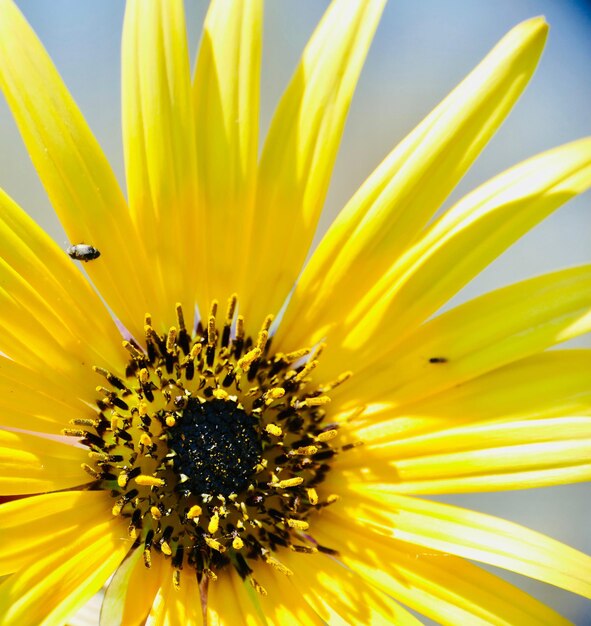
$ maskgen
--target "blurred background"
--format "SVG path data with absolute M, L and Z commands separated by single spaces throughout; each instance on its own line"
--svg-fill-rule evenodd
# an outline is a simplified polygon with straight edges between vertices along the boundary
M 390 150 L 465 76 L 512 26 L 534 15 L 545 15 L 551 27 L 547 47 L 538 70 L 526 92 L 502 128 L 451 197 L 450 202 L 498 172 L 535 153 L 591 133 L 591 3 L 572 0 L 398 0 L 388 4 L 354 98 L 319 232 L 324 230 L 357 187 Z M 123 186 L 120 114 L 120 43 L 124 0 L 16 0 L 18 4 L 42 40 L 103 147 Z M 453 305 L 503 284 L 562 267 L 591 262 L 591 195 L 585 194 L 557 212 L 496 261 L 453 300 Z M 495 494 L 451 496 L 444 500 L 509 519 L 549 534 L 587 552 L 591 552 L 591 489 L 586 485 Z M 323 0 L 276 0 L 267 3 L 263 54 L 261 132 L 265 133 L 273 110 L 307 40 L 328 3 Z M 56 219 L 27 156 L 4 101 L 0 102 L 0 184 L 65 248 L 68 242 Z M 541 583 L 499 571 L 505 577 L 557 609 L 578 626 L 591 625 L 591 602 Z M 187 10 L 191 50 L 197 51 L 200 28 L 208 3 L 203 0 L 188 0 Z M 591 345 L 585 338 L 575 345 Z

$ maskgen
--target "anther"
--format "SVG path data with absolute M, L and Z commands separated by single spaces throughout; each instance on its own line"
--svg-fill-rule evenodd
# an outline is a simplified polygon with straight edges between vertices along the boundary
M 181 332 L 186 330 L 184 316 L 181 303 L 177 302 L 175 306 L 176 313 L 177 319 L 178 327 Z
M 222 544 L 215 540 L 209 537 L 205 537 L 204 540 L 208 547 L 221 553 L 225 552 L 226 549 Z
M 285 394 L 285 389 L 281 387 L 277 387 L 268 390 L 264 395 L 264 400 L 266 405 L 269 405 L 276 400 L 282 398 Z
M 145 475 L 140 475 L 135 478 L 135 483 L 141 486 L 146 486 L 161 487 L 165 485 L 165 480 L 157 478 L 153 476 Z
M 93 370 L 107 379 L 107 380 L 111 385 L 120 390 L 125 390 L 127 389 L 125 385 L 121 379 L 115 376 L 107 370 L 101 367 L 93 366 Z
M 310 445 L 306 446 L 302 446 L 288 452 L 288 456 L 312 456 L 318 452 L 318 447 L 314 445 Z
M 318 396 L 314 397 L 308 397 L 302 401 L 296 400 L 293 402 L 294 408 L 299 409 L 309 407 L 323 406 L 331 401 L 331 398 L 328 396 Z
M 268 483 L 268 486 L 281 489 L 289 488 L 294 487 L 301 485 L 305 480 L 301 477 L 295 477 L 293 478 L 287 479 L 273 483 L 274 482 Z
M 202 513 L 202 508 L 198 505 L 193 505 L 189 510 L 187 513 L 187 518 L 190 519 L 194 519 L 199 517 Z
M 85 463 L 82 463 L 81 466 L 83 470 L 91 476 L 96 479 L 100 479 L 101 478 L 101 474 L 94 469 L 94 468 L 89 465 Z
M 268 556 L 264 558 L 266 562 L 271 565 L 281 573 L 287 576 L 292 576 L 293 572 L 279 561 L 273 557 Z
M 221 400 L 227 400 L 229 397 L 229 393 L 224 390 L 220 388 L 218 388 L 213 390 L 213 395 L 216 399 Z
M 333 439 L 337 436 L 338 432 L 336 429 L 332 429 L 319 433 L 316 437 L 317 441 L 322 442 L 327 442 Z
M 81 438 L 86 436 L 88 434 L 87 431 L 80 429 L 62 429 L 61 432 L 64 436 L 77 437 Z
M 270 423 L 265 427 L 266 432 L 276 437 L 280 437 L 282 434 L 282 429 L 278 426 L 276 424 Z
M 96 428 L 100 424 L 100 420 L 96 420 L 81 418 L 70 419 L 69 423 L 73 425 L 86 426 L 92 428 Z
M 293 519 L 286 519 L 286 521 L 289 527 L 295 529 L 304 531 L 308 529 L 309 527 L 309 523 L 305 521 L 301 520 Z
M 132 344 L 129 341 L 125 340 L 122 343 L 123 347 L 130 353 L 131 357 L 135 360 L 145 360 L 145 355 Z
M 171 327 L 168 333 L 166 343 L 166 349 L 169 354 L 174 354 L 176 348 L 177 330 L 175 327 Z
M 217 531 L 219 527 L 219 515 L 215 512 L 211 517 L 208 526 L 208 532 L 211 534 L 215 534 Z
M 244 371 L 258 358 L 259 358 L 261 354 L 261 350 L 257 347 L 255 347 L 242 357 L 238 362 L 238 369 Z
M 239 536 L 235 536 L 232 542 L 232 545 L 233 549 L 237 550 L 241 550 L 244 546 L 244 542 Z

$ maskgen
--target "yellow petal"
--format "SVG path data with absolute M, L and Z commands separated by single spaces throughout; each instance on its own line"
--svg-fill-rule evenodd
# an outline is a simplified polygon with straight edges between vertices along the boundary
M 408 606 L 441 624 L 449 626 L 464 624 L 483 626 L 495 625 L 546 626 L 565 626 L 569 623 L 551 609 L 503 580 L 462 559 L 446 553 L 375 534 L 371 529 L 350 519 L 343 519 L 329 512 L 316 534 L 320 542 L 339 551 L 339 559 L 364 579 Z
M 71 538 L 66 542 L 61 550 L 39 558 L 20 572 L 9 577 L 0 584 L 0 625 L 5 626 L 16 624 L 24 626 L 37 626 L 41 624 L 61 624 L 96 593 L 125 556 L 132 542 L 126 536 L 125 526 L 117 519 L 113 519 L 107 508 L 108 521 L 96 520 L 87 531 Z
M 166 320 L 173 316 L 174 302 L 181 302 L 188 316 L 193 314 L 201 258 L 195 255 L 202 247 L 199 240 L 200 222 L 197 212 L 196 177 L 197 173 L 189 61 L 183 4 L 182 0 L 131 0 L 126 6 L 122 48 L 122 95 L 124 148 L 130 210 L 134 222 L 151 260 L 152 274 L 149 280 L 156 285 L 156 300 L 150 302 L 149 313 L 167 330 Z M 192 327 L 192 318 L 186 321 Z
M 557 417 L 518 421 L 496 420 L 482 424 L 470 424 L 425 435 L 390 441 L 376 446 L 367 441 L 361 454 L 344 455 L 339 465 L 346 473 L 349 468 L 355 469 L 348 478 L 348 482 L 386 482 L 394 492 L 414 494 L 433 494 L 479 492 L 507 489 L 522 489 L 583 481 L 591 479 L 591 417 Z
M 7 358 L 0 358 L 0 426 L 32 431 L 56 434 L 68 424 L 69 420 L 80 417 L 88 413 L 88 405 L 77 399 L 72 387 L 68 385 L 69 380 L 59 376 L 52 376 L 55 372 L 47 367 L 40 368 L 40 372 L 35 372 Z M 57 385 L 56 378 L 61 378 L 62 385 Z
M 124 352 L 120 347 L 121 335 L 100 299 L 68 257 L 10 198 L 0 191 L 0 236 L 3 242 L 3 253 L 0 262 L 0 325 L 3 329 L 0 338 L 0 351 L 14 360 L 28 367 L 30 377 L 36 372 L 53 379 L 54 386 L 67 385 L 70 395 L 85 394 L 96 385 L 96 377 L 88 365 L 96 362 L 112 369 L 122 368 Z
M 206 312 L 213 297 L 223 302 L 234 292 L 239 293 L 241 305 L 255 293 L 245 281 L 243 261 L 259 251 L 251 248 L 248 233 L 253 223 L 254 199 L 258 154 L 258 126 L 263 4 L 261 0 L 216 0 L 211 3 L 205 22 L 196 68 L 193 93 L 194 101 L 200 196 L 206 209 L 200 228 L 207 233 L 203 243 L 206 254 L 206 272 L 199 271 L 204 289 L 200 294 L 199 308 Z
M 53 205 L 72 243 L 87 243 L 99 248 L 102 257 L 85 265 L 94 283 L 128 329 L 141 337 L 143 319 L 152 286 L 145 273 L 148 266 L 142 244 L 138 239 L 117 181 L 100 148 L 43 47 L 15 5 L 11 0 L 0 0 L 0 85 L 10 106 L 30 156 Z
M 565 415 L 591 415 L 591 389 L 589 385 L 589 373 L 591 369 L 591 350 L 557 350 L 538 354 L 497 369 L 413 404 L 391 409 L 385 408 L 381 415 L 374 415 L 364 424 L 355 430 L 355 435 L 363 440 L 370 440 L 374 443 L 438 430 L 471 422 L 503 417 L 509 419 L 551 417 Z
M 52 440 L 27 434 L 0 430 L 0 494 L 9 495 L 32 494 L 71 488 L 90 482 L 91 478 L 81 469 L 81 463 L 87 462 L 87 451 L 82 448 Z
M 319 553 L 315 555 L 281 555 L 286 564 L 294 573 L 294 584 L 301 595 L 300 604 L 309 603 L 323 619 L 321 623 L 336 624 L 347 624 L 359 626 L 394 624 L 398 626 L 417 626 L 422 623 L 390 597 L 375 588 L 353 572 L 344 567 L 334 559 Z
M 291 577 L 287 578 L 284 574 L 278 572 L 265 563 L 253 563 L 253 578 L 266 590 L 266 595 L 257 597 L 258 604 L 266 619 L 269 626 L 282 626 L 286 624 L 297 624 L 303 626 L 322 626 L 326 623 L 310 605 L 292 584 Z M 286 563 L 287 552 L 281 552 L 281 562 Z M 305 560 L 308 555 L 303 555 Z
M 207 615 L 205 622 L 208 626 L 233 626 L 240 624 L 246 626 L 257 626 L 264 623 L 256 615 L 252 602 L 242 604 L 235 592 L 234 579 L 238 576 L 233 568 L 229 568 L 215 581 L 208 582 Z M 237 579 L 236 583 L 242 585 L 242 581 Z
M 347 317 L 345 326 L 352 330 L 344 340 L 346 349 L 358 351 L 361 360 L 370 350 L 374 359 L 377 353 L 388 351 L 392 344 L 427 318 L 501 253 L 536 224 L 565 202 L 591 186 L 591 137 L 546 152 L 520 164 L 489 181 L 464 198 L 438 220 L 418 242 L 394 264 L 384 276 L 375 284 Z M 379 347 L 372 340 L 379 336 Z
M 143 558 L 143 548 L 140 546 L 130 553 L 117 569 L 106 590 L 100 613 L 100 626 L 130 626 L 144 623 L 149 613 L 163 576 L 162 568 L 163 558 L 153 558 L 151 568 L 146 568 Z
M 591 264 L 550 273 L 493 291 L 461 305 L 426 323 L 394 347 L 392 351 L 380 364 L 356 375 L 354 395 L 367 401 L 375 398 L 380 401 L 389 400 L 397 404 L 403 404 L 439 392 L 586 332 L 591 329 Z M 354 390 L 342 390 L 350 394 Z
M 172 577 L 172 570 L 166 561 L 161 566 L 163 575 L 162 594 L 164 610 L 160 613 L 160 618 L 154 621 L 154 626 L 202 626 L 202 611 L 200 599 L 200 590 L 194 573 L 190 571 L 181 576 L 181 585 L 179 589 L 174 588 Z
M 314 343 L 353 306 L 393 263 L 396 257 L 408 247 L 462 177 L 505 118 L 526 86 L 537 65 L 547 35 L 547 26 L 542 18 L 535 18 L 519 25 L 506 35 L 473 72 L 387 157 L 355 195 L 334 223 L 305 268 L 288 307 L 280 333 L 296 345 Z M 316 334 L 308 335 L 310 327 Z
M 103 491 L 69 491 L 28 497 L 3 503 L 0 507 L 0 532 L 2 536 L 2 551 L 0 551 L 0 576 L 17 571 L 22 567 L 37 561 L 41 556 L 61 549 L 70 542 L 71 538 L 84 531 L 109 511 L 109 496 Z
M 256 298 L 250 298 L 244 309 L 246 319 L 258 326 L 266 314 L 277 312 L 293 285 L 308 251 L 324 200 L 353 91 L 384 5 L 384 0 L 334 0 L 308 43 L 299 66 L 278 107 L 262 152 L 257 187 L 257 213 L 251 231 L 251 247 L 258 252 L 243 260 L 246 275 L 257 289 Z
M 389 490 L 377 490 L 364 485 L 361 492 L 351 488 L 351 497 L 343 498 L 342 503 L 349 502 L 346 512 L 349 516 L 385 535 L 432 549 L 493 565 L 542 581 L 587 597 L 591 597 L 591 557 L 547 536 L 514 523 L 480 513 L 445 504 L 398 495 Z

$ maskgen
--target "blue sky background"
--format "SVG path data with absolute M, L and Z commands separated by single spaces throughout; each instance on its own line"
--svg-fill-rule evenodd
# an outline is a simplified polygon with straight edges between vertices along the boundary
M 547 48 L 530 86 L 512 114 L 450 199 L 454 200 L 489 177 L 535 153 L 591 133 L 591 3 L 559 0 L 401 0 L 389 2 L 369 56 L 352 107 L 320 229 L 324 230 L 339 209 L 382 158 L 465 76 L 507 31 L 522 20 L 542 13 L 551 25 Z M 120 126 L 120 39 L 124 4 L 123 0 L 18 0 L 17 2 L 45 44 L 123 183 L 123 163 Z M 591 198 L 588 194 L 571 202 L 504 255 L 459 294 L 454 303 L 514 280 L 591 260 Z M 591 491 L 588 486 L 572 486 L 563 488 L 474 496 L 457 496 L 446 500 L 512 519 L 535 528 L 591 552 Z M 312 30 L 328 3 L 320 0 L 274 0 L 266 5 L 261 121 L 263 130 Z M 34 172 L 3 100 L 0 104 L 0 184 L 65 247 L 67 243 Z M 513 581 L 553 605 L 579 626 L 591 624 L 591 602 L 512 575 Z M 187 3 L 192 49 L 196 51 L 200 26 L 207 3 L 201 0 Z

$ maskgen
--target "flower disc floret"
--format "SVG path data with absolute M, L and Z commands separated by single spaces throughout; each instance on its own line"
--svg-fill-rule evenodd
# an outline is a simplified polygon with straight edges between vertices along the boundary
M 145 320 L 145 348 L 131 341 L 123 342 L 130 356 L 124 377 L 95 366 L 110 386 L 96 387 L 103 397 L 97 403 L 99 414 L 96 420 L 74 420 L 81 429 L 67 429 L 66 434 L 79 437 L 90 449 L 86 471 L 96 479 L 93 488 L 109 490 L 114 499 L 112 514 L 129 518 L 129 535 L 143 544 L 145 565 L 151 567 L 153 550 L 172 560 L 174 584 L 180 585 L 180 570 L 189 565 L 200 580 L 204 574 L 215 579 L 218 571 L 230 563 L 261 592 L 265 592 L 252 578 L 249 562 L 260 558 L 286 574 L 290 572 L 273 554 L 284 547 L 299 552 L 332 551 L 309 540 L 309 528 L 314 512 L 338 499 L 336 494 L 323 494 L 321 486 L 337 453 L 352 446 L 337 446 L 338 425 L 326 423 L 327 392 L 348 378 L 343 374 L 335 382 L 319 386 L 311 385 L 311 376 L 323 347 L 284 354 L 271 352 L 269 339 L 270 315 L 255 339 L 246 336 L 241 315 L 234 321 L 237 299 L 231 297 L 222 328 L 217 327 L 217 303 L 213 303 L 206 327 L 199 326 L 191 336 L 186 328 L 182 308 L 177 304 L 177 326 L 159 336 L 147 315 Z

